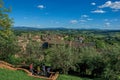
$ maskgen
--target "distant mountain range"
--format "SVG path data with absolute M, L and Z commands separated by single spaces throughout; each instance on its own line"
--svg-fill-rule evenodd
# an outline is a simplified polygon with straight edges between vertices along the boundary
M 83 30 L 88 31 L 114 31 L 117 32 L 115 31 L 120 32 L 120 30 L 116 30 L 102 29 L 96 29 L 98 28 L 90 29 L 79 29 L 65 28 L 61 27 L 55 28 L 38 28 L 30 27 L 20 26 L 16 26 L 11 28 L 14 30 L 29 30 L 27 31 L 36 30 L 34 31 L 43 30 L 80 30 L 85 31 Z
M 12 27 L 12 29 L 17 30 L 38 30 L 39 28 L 28 27 L 24 27 L 23 26 L 19 27 Z
M 67 30 L 67 28 L 61 28 L 63 27 L 57 28 L 37 28 L 31 27 L 27 27 L 21 26 L 23 27 L 19 26 L 21 27 L 12 27 L 12 29 L 17 30 Z

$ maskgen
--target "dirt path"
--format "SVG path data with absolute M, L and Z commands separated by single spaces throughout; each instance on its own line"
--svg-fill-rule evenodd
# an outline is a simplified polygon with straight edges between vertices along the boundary
M 46 80 L 56 80 L 58 76 L 58 73 L 54 75 L 50 74 L 53 76 L 49 78 L 48 77 L 40 76 L 31 75 L 33 74 L 26 69 L 22 68 L 16 68 L 12 65 L 6 62 L 2 61 L 0 61 L 0 68 L 6 68 L 12 70 L 22 70 L 28 74 L 28 75 L 36 78 L 40 78 Z
M 0 64 L 0 68 L 6 68 L 12 70 L 17 70 L 9 66 L 3 65 L 5 64 Z

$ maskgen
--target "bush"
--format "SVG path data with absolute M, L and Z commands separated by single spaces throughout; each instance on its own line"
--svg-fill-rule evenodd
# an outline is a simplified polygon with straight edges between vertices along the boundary
M 102 78 L 108 80 L 120 80 L 119 78 L 120 72 L 120 52 L 119 54 L 120 50 L 119 52 L 120 48 L 120 47 L 116 45 L 115 44 L 113 48 L 113 46 L 106 49 L 108 50 L 105 51 L 108 51 L 103 54 L 103 55 L 105 63 L 105 69 L 103 75 L 102 73 Z
M 14 55 L 10 55 L 4 60 L 14 65 L 18 65 L 23 62 L 23 59 L 21 58 L 15 58 L 15 56 Z
M 102 74 L 105 67 L 105 64 L 102 56 L 101 53 L 97 52 L 96 49 L 88 47 L 89 48 L 82 48 L 81 51 L 80 56 L 80 60 L 78 64 L 79 65 L 78 69 L 80 69 L 80 74 L 84 76 L 87 75 L 91 76 L 92 77 L 100 77 L 101 73 Z
M 102 77 L 103 80 L 120 80 L 119 77 L 118 73 L 117 75 L 116 72 L 108 68 L 104 71 L 104 72 L 101 77 Z

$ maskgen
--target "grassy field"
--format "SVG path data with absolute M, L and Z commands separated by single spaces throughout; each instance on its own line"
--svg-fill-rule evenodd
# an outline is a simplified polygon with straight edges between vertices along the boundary
M 60 75 L 57 80 L 91 80 L 93 79 L 82 78 L 74 76 L 66 75 Z
M 15 71 L 6 69 L 0 68 L 0 80 L 42 80 L 44 79 L 35 78 L 28 76 L 25 72 L 21 71 Z M 59 75 L 58 79 L 56 80 L 90 80 L 92 79 L 88 79 L 84 78 L 84 79 L 79 77 L 64 75 Z
M 28 76 L 25 72 L 21 71 L 16 71 L 5 69 L 0 68 L 0 80 L 42 80 L 44 79 L 35 78 Z

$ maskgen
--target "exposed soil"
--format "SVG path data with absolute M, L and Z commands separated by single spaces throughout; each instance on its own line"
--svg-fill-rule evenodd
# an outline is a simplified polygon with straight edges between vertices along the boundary
M 31 75 L 33 74 L 26 69 L 22 68 L 16 68 L 12 65 L 6 62 L 2 61 L 0 61 L 0 68 L 4 68 L 12 70 L 22 70 L 28 74 L 30 76 L 37 78 L 41 78 L 47 80 L 56 80 L 57 78 L 54 79 L 45 77 L 43 76 L 39 76 Z M 54 77 L 56 77 L 59 75 L 57 74 L 58 75 Z

